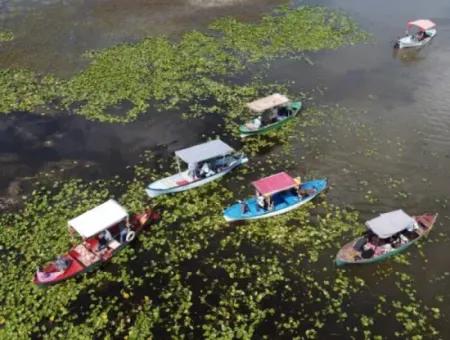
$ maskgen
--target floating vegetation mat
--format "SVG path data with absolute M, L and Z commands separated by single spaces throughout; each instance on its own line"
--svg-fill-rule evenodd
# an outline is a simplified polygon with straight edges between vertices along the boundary
M 2 42 L 6 42 L 14 40 L 14 34 L 12 32 L 8 31 L 0 31 L 0 43 Z
M 0 338 L 26 337 L 55 338 L 197 338 L 243 339 L 284 337 L 289 338 L 322 338 L 331 335 L 359 338 L 380 338 L 394 334 L 402 338 L 439 336 L 433 323 L 442 317 L 439 306 L 444 302 L 443 293 L 433 307 L 424 304 L 415 288 L 406 254 L 379 266 L 372 266 L 373 272 L 360 278 L 356 269 L 336 269 L 332 261 L 340 246 L 364 230 L 357 212 L 328 203 L 327 193 L 302 208 L 276 218 L 244 223 L 226 224 L 222 216 L 223 208 L 238 198 L 250 195 L 249 180 L 284 168 L 296 175 L 286 142 L 281 151 L 253 162 L 259 172 L 253 174 L 248 166 L 241 168 L 222 180 L 188 192 L 165 196 L 149 201 L 143 190 L 147 183 L 168 174 L 154 168 L 172 170 L 166 160 L 147 152 L 141 164 L 135 166 L 133 179 L 126 181 L 115 179 L 86 184 L 78 179 L 42 186 L 31 194 L 20 212 L 1 215 L 0 220 L 0 290 Z M 113 196 L 132 211 L 139 211 L 148 206 L 156 206 L 162 213 L 162 219 L 139 236 L 137 240 L 98 270 L 47 288 L 38 288 L 30 282 L 36 268 L 69 248 L 70 240 L 67 229 L 67 220 Z M 315 117 L 322 111 L 311 108 L 297 124 L 307 124 L 311 127 L 321 123 Z M 261 147 L 253 152 L 262 152 L 268 144 L 252 141 Z M 257 138 L 269 142 L 273 136 L 265 135 Z M 379 325 L 389 324 L 389 331 Z
M 6 113 L 19 110 L 33 111 L 46 106 L 56 106 L 60 108 L 73 110 L 89 119 L 112 122 L 127 122 L 135 119 L 152 106 L 161 110 L 171 109 L 182 103 L 195 102 L 205 106 L 205 102 L 211 102 L 210 109 L 221 109 L 217 105 L 242 92 L 247 93 L 252 86 L 235 86 L 228 80 L 239 75 L 251 64 L 287 55 L 297 55 L 303 52 L 334 48 L 363 41 L 367 36 L 346 15 L 319 7 L 302 7 L 295 9 L 279 8 L 273 15 L 264 16 L 258 23 L 243 23 L 229 17 L 213 22 L 205 33 L 195 31 L 184 34 L 176 43 L 164 37 L 153 37 L 134 44 L 123 44 L 104 50 L 87 52 L 86 57 L 90 59 L 89 67 L 67 80 L 59 80 L 50 75 L 43 77 L 28 71 L 18 70 L 4 70 L 0 72 L 0 98 L 0 112 Z M 118 110 L 124 113 L 111 114 Z

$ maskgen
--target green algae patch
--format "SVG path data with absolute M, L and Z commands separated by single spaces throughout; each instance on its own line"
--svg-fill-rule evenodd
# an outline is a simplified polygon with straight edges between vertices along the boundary
M 223 93 L 232 92 L 235 87 L 231 79 L 242 75 L 249 65 L 288 55 L 301 55 L 305 52 L 336 48 L 345 45 L 364 41 L 366 36 L 353 21 L 343 14 L 320 7 L 302 7 L 295 9 L 283 8 L 270 15 L 264 16 L 260 21 L 253 23 L 243 23 L 231 18 L 224 18 L 212 23 L 209 30 L 203 33 L 195 31 L 184 34 L 178 41 L 172 41 L 165 37 L 153 37 L 134 44 L 123 44 L 104 50 L 87 52 L 85 56 L 90 60 L 89 66 L 70 79 L 58 82 L 58 99 L 64 109 L 71 109 L 88 119 L 110 122 L 129 122 L 151 109 L 167 110 L 185 103 L 203 105 L 213 110 L 217 107 L 208 105 L 207 101 L 220 102 Z M 18 80 L 17 87 L 11 85 L 3 91 L 12 98 L 33 97 L 38 96 L 39 100 L 29 100 L 26 106 L 11 99 L 0 107 L 0 112 L 8 112 L 25 109 L 30 112 L 36 106 L 49 103 L 47 84 L 36 83 L 37 75 L 24 70 L 28 78 Z M 110 112 L 118 110 L 124 112 L 118 116 Z
M 222 217 L 223 208 L 239 197 L 250 194 L 246 190 L 248 169 L 244 167 L 236 171 L 235 176 L 187 192 L 159 197 L 151 201 L 145 196 L 144 187 L 150 181 L 163 176 L 165 172 L 152 170 L 158 168 L 167 169 L 163 160 L 148 152 L 141 164 L 135 167 L 133 178 L 127 181 L 115 179 L 86 183 L 80 180 L 58 182 L 36 189 L 19 212 L 4 214 L 0 217 L 0 338 L 98 338 L 239 338 L 281 337 L 320 338 L 332 333 L 360 338 L 367 334 L 377 335 L 376 326 L 387 316 L 396 316 L 392 331 L 404 337 L 420 334 L 438 335 L 433 323 L 440 318 L 439 306 L 426 306 L 420 300 L 410 275 L 402 272 L 409 267 L 374 272 L 368 283 L 357 275 L 357 271 L 335 270 L 332 260 L 342 240 L 353 238 L 364 229 L 357 212 L 328 203 L 327 193 L 301 208 L 275 218 L 244 223 L 227 224 Z M 48 288 L 36 288 L 31 281 L 35 268 L 68 249 L 71 241 L 67 231 L 67 220 L 114 196 L 131 211 L 139 211 L 148 206 L 156 206 L 162 214 L 161 220 L 140 235 L 135 242 L 113 257 L 112 261 L 94 271 Z M 289 167 L 289 159 L 282 160 L 290 150 L 256 161 L 258 171 L 271 173 L 281 166 Z M 371 281 L 392 280 L 396 283 L 390 292 L 396 299 L 377 299 L 372 290 L 379 289 Z M 243 192 L 234 195 L 229 188 L 244 186 Z M 361 296 L 365 298 L 364 313 L 360 311 Z
M 0 43 L 3 42 L 8 42 L 14 40 L 14 38 L 15 38 L 13 33 L 9 31 L 0 31 Z

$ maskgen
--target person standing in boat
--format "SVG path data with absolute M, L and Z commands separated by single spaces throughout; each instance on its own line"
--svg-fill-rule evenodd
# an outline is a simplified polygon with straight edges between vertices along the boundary
M 265 210 L 273 210 L 273 209 L 274 206 L 273 201 L 270 196 L 268 196 L 264 198 L 264 204 Z

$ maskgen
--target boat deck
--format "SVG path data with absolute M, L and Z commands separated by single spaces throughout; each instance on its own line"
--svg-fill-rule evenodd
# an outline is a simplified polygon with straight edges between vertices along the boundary
M 385 252 L 381 252 L 368 258 L 362 258 L 362 247 L 367 241 L 364 236 L 358 238 L 348 243 L 341 248 L 336 257 L 337 264 L 348 263 L 369 263 L 376 262 L 395 254 L 399 253 L 424 236 L 429 233 L 429 232 L 433 226 L 436 216 L 434 215 L 423 215 L 414 217 L 419 228 L 411 232 L 405 231 L 401 233 L 408 238 L 408 242 L 392 248 L 390 251 Z M 383 247 L 382 245 L 378 247 Z
M 248 219 L 261 217 L 265 215 L 277 215 L 294 208 L 302 204 L 302 202 L 306 202 L 310 200 L 326 188 L 326 180 L 314 180 L 316 181 L 305 182 L 300 187 L 301 190 L 314 190 L 313 192 L 304 195 L 300 198 L 294 189 L 278 193 L 272 196 L 273 204 L 273 208 L 269 210 L 263 208 L 258 205 L 255 197 L 252 197 L 245 200 L 248 210 L 244 213 L 240 203 L 236 203 L 225 210 L 225 217 L 231 220 Z
M 189 183 L 193 182 L 194 179 L 190 176 L 188 175 L 188 171 L 183 171 L 185 172 L 178 173 L 165 178 L 161 179 L 158 181 L 151 184 L 152 188 L 165 189 L 171 188 L 188 184 Z

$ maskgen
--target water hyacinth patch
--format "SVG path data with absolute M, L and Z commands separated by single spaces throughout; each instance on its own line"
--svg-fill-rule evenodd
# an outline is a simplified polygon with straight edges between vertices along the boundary
M 125 183 L 116 179 L 87 184 L 77 180 L 56 183 L 51 187 L 43 187 L 33 193 L 21 211 L 0 216 L 0 245 L 9 251 L 1 254 L 0 338 L 9 338 L 14 336 L 54 338 L 61 337 L 123 337 L 136 338 L 143 334 L 153 337 L 247 338 L 268 336 L 303 337 L 311 338 L 324 336 L 330 332 L 347 335 L 349 328 L 355 336 L 371 333 L 376 335 L 372 321 L 385 317 L 387 311 L 394 310 L 399 323 L 394 331 L 407 335 L 416 334 L 407 322 L 418 312 L 422 315 L 418 323 L 421 333 L 436 333 L 432 320 L 438 320 L 439 314 L 435 306 L 427 310 L 419 304 L 409 307 L 404 301 L 419 301 L 408 274 L 387 273 L 386 279 L 398 277 L 397 297 L 403 304 L 386 300 L 373 302 L 373 308 L 360 316 L 360 325 L 355 325 L 351 315 L 358 313 L 360 295 L 367 296 L 372 287 L 354 272 L 334 269 L 332 259 L 342 239 L 353 237 L 362 231 L 357 212 L 327 203 L 326 195 L 302 208 L 270 220 L 228 225 L 221 216 L 223 207 L 235 199 L 226 182 L 215 182 L 198 189 L 178 194 L 159 197 L 154 201 L 148 201 L 143 190 L 149 179 L 161 177 L 161 173 L 150 168 L 147 162 L 164 162 L 147 153 L 142 165 L 135 166 L 134 177 Z M 70 243 L 65 221 L 112 196 L 112 192 L 118 194 L 119 201 L 132 211 L 139 211 L 146 206 L 158 206 L 163 215 L 161 221 L 139 236 L 135 243 L 113 258 L 112 262 L 93 272 L 46 289 L 36 288 L 30 281 L 36 266 L 66 250 Z M 267 171 L 272 171 L 277 165 L 272 155 L 259 164 Z
M 3 42 L 8 42 L 14 40 L 14 34 L 12 32 L 8 31 L 0 31 L 0 43 Z
M 234 85 L 227 80 L 241 73 L 251 64 L 275 57 L 337 47 L 363 41 L 365 36 L 352 21 L 343 14 L 319 7 L 302 7 L 295 9 L 281 8 L 273 15 L 266 15 L 257 23 L 245 24 L 230 18 L 218 20 L 210 25 L 210 30 L 203 33 L 194 31 L 183 35 L 177 43 L 164 37 L 152 37 L 134 44 L 123 44 L 104 50 L 87 52 L 85 56 L 91 60 L 89 66 L 66 81 L 55 81 L 58 90 L 56 97 L 64 109 L 71 109 L 91 120 L 114 122 L 130 122 L 150 108 L 150 104 L 160 110 L 170 109 L 182 103 L 201 103 L 205 104 L 205 100 L 222 101 L 224 92 L 233 91 Z M 27 78 L 19 78 L 17 89 L 15 85 L 4 88 L 2 92 L 12 98 L 8 103 L 0 107 L 0 112 L 9 112 L 19 110 L 31 111 L 40 105 L 52 103 L 55 92 L 44 83 L 36 82 L 41 77 L 28 71 L 20 71 L 27 72 Z M 31 97 L 26 106 L 13 98 Z M 124 111 L 119 115 L 110 114 L 112 110 Z M 125 104 L 132 107 L 125 110 Z M 222 114 L 227 114 L 225 110 L 220 110 Z
M 60 82 L 55 78 L 51 76 L 46 76 L 42 77 L 37 75 L 31 71 L 25 70 L 8 69 L 4 70 L 0 70 L 0 112 L 7 113 L 14 111 L 32 111 L 44 106 L 50 105 L 59 95 L 59 88 Z

